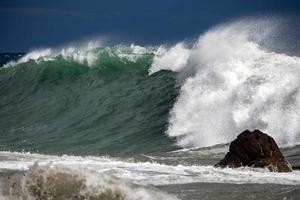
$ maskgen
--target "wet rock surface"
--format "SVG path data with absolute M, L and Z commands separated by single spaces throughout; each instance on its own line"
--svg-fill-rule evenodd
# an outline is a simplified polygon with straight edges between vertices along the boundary
M 230 144 L 229 151 L 221 161 L 214 166 L 219 167 L 232 167 L 234 168 L 246 166 L 251 167 L 267 168 L 271 171 L 278 172 L 290 172 L 291 168 L 289 164 L 285 159 L 279 149 L 274 139 L 270 136 L 258 130 L 254 130 L 253 132 L 247 130 L 243 132 Z

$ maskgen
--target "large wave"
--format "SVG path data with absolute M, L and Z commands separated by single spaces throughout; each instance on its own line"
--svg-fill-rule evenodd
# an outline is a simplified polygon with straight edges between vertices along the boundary
M 271 41 L 280 29 L 280 23 L 273 20 L 258 20 L 248 19 L 221 25 L 214 28 L 202 35 L 192 47 L 182 42 L 170 48 L 161 48 L 160 53 L 155 57 L 150 70 L 150 75 L 162 69 L 166 69 L 180 72 L 180 77 L 183 81 L 179 97 L 170 114 L 169 126 L 166 132 L 169 136 L 178 138 L 178 144 L 185 147 L 198 146 L 208 146 L 229 142 L 236 137 L 238 133 L 246 129 L 260 129 L 272 135 L 280 145 L 293 145 L 300 142 L 300 96 L 299 92 L 300 80 L 300 58 L 295 56 L 289 56 L 283 53 L 276 53 L 269 46 L 275 46 L 275 41 Z
M 153 76 L 148 76 L 148 69 L 152 62 L 155 51 L 153 47 L 124 46 L 103 47 L 92 42 L 86 45 L 51 49 L 40 49 L 28 53 L 18 60 L 10 62 L 0 69 L 0 150 L 26 151 L 59 154 L 72 154 L 91 155 L 100 154 L 127 155 L 171 150 L 176 148 L 171 139 L 164 134 L 169 111 L 173 105 L 178 90 L 174 88 L 176 80 L 174 72 L 163 71 Z
M 170 47 L 162 46 L 158 47 L 124 46 L 104 47 L 101 43 L 93 42 L 80 46 L 73 46 L 55 49 L 41 49 L 27 53 L 19 59 L 5 64 L 0 73 L 0 90 L 3 97 L 0 102 L 1 149 L 40 151 L 46 153 L 62 153 L 91 154 L 106 153 L 121 154 L 166 151 L 175 148 L 171 140 L 164 136 L 165 131 L 170 138 L 176 137 L 179 145 L 183 147 L 207 146 L 230 142 L 237 134 L 246 129 L 260 129 L 272 135 L 280 145 L 294 145 L 300 143 L 300 96 L 299 92 L 300 78 L 300 58 L 275 51 L 276 42 L 275 37 L 280 31 L 281 22 L 271 20 L 242 20 L 217 26 L 204 34 L 193 44 L 182 42 Z M 181 87 L 179 97 L 177 91 L 178 85 Z M 53 149 L 53 144 L 59 147 Z

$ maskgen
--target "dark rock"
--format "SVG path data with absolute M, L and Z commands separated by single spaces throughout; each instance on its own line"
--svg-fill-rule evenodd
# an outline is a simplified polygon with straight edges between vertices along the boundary
M 252 167 L 267 168 L 271 171 L 278 172 L 290 172 L 291 168 L 289 164 L 285 159 L 279 149 L 276 143 L 272 137 L 258 130 L 254 130 L 253 132 L 247 130 L 243 132 L 230 144 L 229 151 L 225 156 L 219 163 L 214 166 L 219 167 L 231 167 L 235 168 L 245 166 Z
M 292 166 L 292 169 L 295 170 L 300 170 L 300 166 L 299 165 L 297 166 Z

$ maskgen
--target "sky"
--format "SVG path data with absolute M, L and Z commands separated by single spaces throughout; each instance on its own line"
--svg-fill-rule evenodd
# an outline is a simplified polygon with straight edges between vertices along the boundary
M 197 36 L 211 27 L 220 23 L 236 19 L 245 17 L 277 15 L 300 16 L 300 0 L 239 0 L 192 0 L 194 1 L 183 0 L 83 0 L 0 0 L 0 52 L 25 52 L 35 48 L 50 47 L 60 46 L 66 44 L 78 41 L 89 40 L 97 38 L 105 38 L 116 43 L 133 43 L 143 45 L 154 45 L 188 39 Z

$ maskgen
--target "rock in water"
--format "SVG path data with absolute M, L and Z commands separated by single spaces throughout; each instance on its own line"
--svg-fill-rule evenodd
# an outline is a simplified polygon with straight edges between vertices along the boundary
M 279 149 L 274 139 L 270 136 L 258 130 L 254 130 L 253 132 L 247 130 L 243 132 L 230 144 L 229 151 L 221 161 L 214 166 L 221 167 L 231 167 L 235 168 L 244 166 L 265 168 L 265 167 L 274 172 L 290 172 L 291 168 L 289 164 L 285 159 Z

